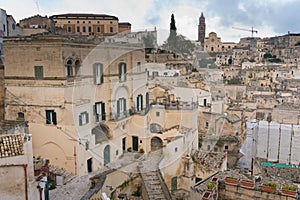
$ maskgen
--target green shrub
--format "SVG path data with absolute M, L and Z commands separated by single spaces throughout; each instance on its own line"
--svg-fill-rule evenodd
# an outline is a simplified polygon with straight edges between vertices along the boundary
M 269 182 L 265 184 L 267 186 L 272 188 L 276 188 L 277 184 L 274 182 Z
M 282 189 L 286 190 L 295 191 L 298 189 L 294 186 L 290 185 L 285 185 L 285 187 L 284 185 Z
M 211 190 L 212 189 L 215 187 L 215 183 L 209 183 L 207 186 L 207 188 Z

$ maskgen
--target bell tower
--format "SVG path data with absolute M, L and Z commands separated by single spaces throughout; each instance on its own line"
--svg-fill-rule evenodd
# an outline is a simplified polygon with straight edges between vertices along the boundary
M 198 32 L 198 41 L 201 42 L 201 46 L 204 47 L 205 30 L 206 29 L 205 18 L 203 14 L 203 12 L 201 12 L 201 15 L 199 19 Z

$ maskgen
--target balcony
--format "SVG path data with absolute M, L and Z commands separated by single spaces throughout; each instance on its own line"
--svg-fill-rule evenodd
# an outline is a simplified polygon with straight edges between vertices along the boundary
M 193 110 L 198 108 L 198 102 L 194 102 L 178 101 L 164 101 L 162 102 L 154 102 L 150 104 L 151 108 L 163 108 L 169 110 Z
M 110 119 L 114 121 L 119 121 L 127 118 L 131 116 L 132 114 L 132 112 L 130 108 L 129 110 L 123 111 L 125 112 L 115 113 L 110 113 Z

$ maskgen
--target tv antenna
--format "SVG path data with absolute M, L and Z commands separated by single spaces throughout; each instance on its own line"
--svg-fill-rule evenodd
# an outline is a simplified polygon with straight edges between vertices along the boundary
M 35 2 L 37 9 L 38 13 L 40 13 L 39 5 L 38 0 L 35 0 Z

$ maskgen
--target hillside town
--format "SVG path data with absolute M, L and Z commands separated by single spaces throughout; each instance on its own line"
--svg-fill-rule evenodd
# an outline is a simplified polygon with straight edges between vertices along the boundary
M 10 12 L 0 8 L 0 192 L 2 200 L 49 200 L 75 199 L 82 200 L 169 200 L 262 199 L 287 200 L 300 199 L 300 65 L 300 33 L 292 33 L 271 37 L 256 37 L 258 30 L 235 28 L 250 33 L 251 37 L 240 38 L 239 42 L 223 42 L 216 32 L 207 33 L 205 13 L 199 11 L 197 40 L 192 41 L 177 32 L 176 13 L 170 15 L 169 36 L 163 44 L 158 44 L 158 31 L 156 27 L 137 32 L 131 31 L 131 23 L 109 14 L 66 13 L 49 16 L 34 15 L 16 22 Z

